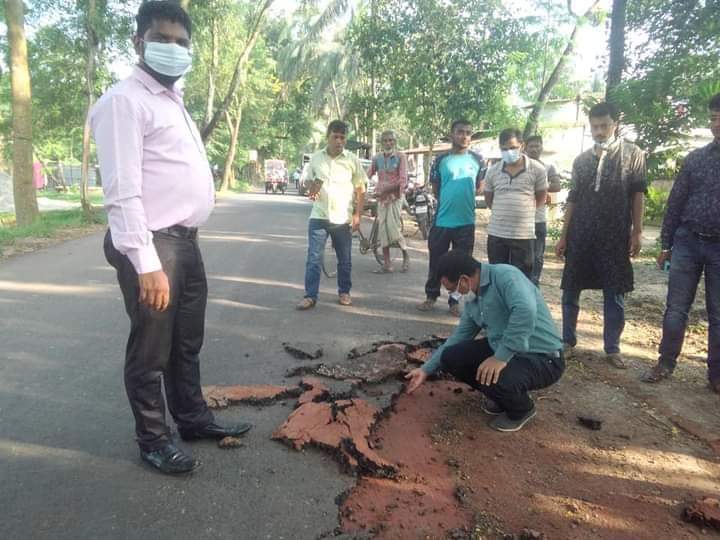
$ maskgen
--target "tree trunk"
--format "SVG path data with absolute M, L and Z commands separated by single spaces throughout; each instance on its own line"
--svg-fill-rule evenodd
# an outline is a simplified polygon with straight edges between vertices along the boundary
M 202 128 L 202 138 L 203 142 L 207 142 L 219 123 L 221 119 L 232 103 L 243 76 L 246 65 L 262 28 L 262 24 L 265 14 L 272 4 L 274 0 L 264 0 L 254 20 L 250 26 L 250 30 L 245 44 L 236 62 L 230 85 L 223 100 L 217 110 L 215 110 L 209 122 Z
M 242 105 L 238 105 L 238 107 L 235 119 L 232 119 L 230 112 L 226 112 L 226 118 L 230 131 L 231 137 L 223 170 L 223 178 L 220 186 L 219 191 L 225 191 L 232 188 L 232 183 L 234 176 L 233 167 L 236 151 L 237 143 L 242 116 Z
M 540 115 L 549 97 L 552 90 L 559 80 L 565 66 L 574 52 L 580 21 L 577 21 L 572 31 L 567 44 L 550 76 L 547 81 L 543 86 L 530 113 L 523 132 L 523 137 L 526 138 L 536 133 L 538 126 Z M 595 0 L 582 17 L 587 17 L 595 8 L 599 3 L 600 0 Z M 570 2 L 568 2 L 568 8 L 571 14 L 573 14 L 571 9 Z
M 90 144 L 91 132 L 88 117 L 95 100 L 96 59 L 99 47 L 99 40 L 95 29 L 97 21 L 97 7 L 96 0 L 88 0 L 85 24 L 87 37 L 86 89 L 87 104 L 86 117 L 83 134 L 83 150 L 81 172 L 81 204 L 85 218 L 89 221 L 94 221 L 94 213 L 89 200 L 88 186 L 89 178 Z
M 613 0 L 611 20 L 611 27 L 609 41 L 609 62 L 606 89 L 606 100 L 610 100 L 610 96 L 613 89 L 618 86 L 622 79 L 622 75 L 625 65 L 625 30 L 626 10 L 627 0 Z
M 24 26 L 24 0 L 5 0 L 5 13 L 10 51 L 10 58 L 12 101 L 13 164 L 12 169 L 15 212 L 17 226 L 29 225 L 40 219 L 33 179 L 32 115 L 31 86 Z
M 340 104 L 339 98 L 336 85 L 334 78 L 331 83 L 331 87 L 333 98 L 333 103 L 335 107 L 337 114 L 336 118 L 339 120 L 343 120 L 343 115 L 342 108 Z
M 203 125 L 206 126 L 210 123 L 213 114 L 216 90 L 216 79 L 219 63 L 219 46 L 218 25 L 217 18 L 213 16 L 211 27 L 211 37 L 212 43 L 210 68 L 208 75 L 208 95 Z
M 67 184 L 64 173 L 64 167 L 62 161 L 58 160 L 57 167 L 57 172 L 56 177 L 60 184 L 62 192 L 67 192 L 68 190 Z

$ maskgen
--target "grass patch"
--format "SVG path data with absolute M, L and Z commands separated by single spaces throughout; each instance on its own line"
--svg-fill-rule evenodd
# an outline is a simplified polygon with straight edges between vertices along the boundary
M 38 196 L 53 200 L 67 201 L 68 202 L 80 203 L 80 189 L 76 186 L 72 186 L 66 191 L 58 191 L 51 189 L 47 189 L 38 193 Z M 102 189 L 98 188 L 89 188 L 89 200 L 91 204 L 101 206 L 104 199 Z
M 75 209 L 49 211 L 41 213 L 40 218 L 36 223 L 28 226 L 16 227 L 14 213 L 0 213 L 0 247 L 14 244 L 17 240 L 30 237 L 37 238 L 52 238 L 59 231 L 63 229 L 88 227 L 92 224 L 87 221 L 81 208 Z M 105 221 L 104 214 L 96 216 Z
M 251 191 L 252 187 L 250 183 L 242 181 L 235 181 L 230 191 L 241 193 L 246 193 Z

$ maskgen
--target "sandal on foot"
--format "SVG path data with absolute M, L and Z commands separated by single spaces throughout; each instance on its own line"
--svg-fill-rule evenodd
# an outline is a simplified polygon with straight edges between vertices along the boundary
M 672 370 L 662 365 L 658 364 L 643 374 L 641 378 L 641 382 L 652 383 L 656 383 L 668 378 L 672 375 Z
M 316 300 L 308 297 L 304 297 L 297 305 L 295 309 L 303 311 L 304 310 L 308 310 L 312 308 L 316 305 Z
M 431 298 L 427 298 L 427 299 L 417 306 L 417 309 L 424 312 L 431 311 L 434 307 L 436 300 Z
M 617 369 L 627 369 L 628 367 L 624 359 L 620 353 L 611 353 L 606 355 L 606 361 L 612 366 Z
M 381 266 L 379 269 L 373 270 L 373 273 L 378 274 L 384 274 L 393 273 L 394 269 L 391 267 Z

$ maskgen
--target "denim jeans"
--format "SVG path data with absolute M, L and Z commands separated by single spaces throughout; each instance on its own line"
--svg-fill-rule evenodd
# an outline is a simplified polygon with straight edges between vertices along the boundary
M 539 286 L 540 278 L 544 263 L 544 254 L 546 246 L 547 230 L 547 222 L 535 222 L 535 228 L 534 255 L 534 262 L 531 277 L 531 281 L 537 286 Z
M 308 227 L 308 250 L 305 275 L 305 297 L 316 300 L 318 296 L 321 273 L 321 261 L 328 237 L 330 237 L 337 257 L 337 272 L 338 294 L 350 293 L 351 287 L 351 259 L 352 233 L 350 224 L 331 224 L 328 220 L 318 219 L 310 219 Z
M 714 383 L 720 379 L 720 242 L 704 241 L 682 225 L 675 233 L 670 268 L 666 310 L 664 315 L 662 339 L 659 349 L 660 355 L 660 364 L 670 369 L 674 369 L 683 344 L 690 309 L 694 300 L 698 283 L 704 271 L 705 275 L 706 304 L 709 326 L 707 366 L 709 380 Z
M 620 353 L 619 345 L 625 322 L 624 309 L 624 294 L 618 293 L 606 288 L 603 292 L 604 308 L 604 326 L 603 330 L 604 348 L 606 354 Z M 566 290 L 562 293 L 563 343 L 574 347 L 577 343 L 576 329 L 579 312 L 579 305 L 580 291 Z
M 443 352 L 441 362 L 442 370 L 481 392 L 501 406 L 511 419 L 520 419 L 534 408 L 534 403 L 527 392 L 548 387 L 559 380 L 565 368 L 562 353 L 548 354 L 524 352 L 515 354 L 501 373 L 497 383 L 485 386 L 478 383 L 476 376 L 479 366 L 494 353 L 486 338 L 484 339 L 465 341 L 446 348 Z

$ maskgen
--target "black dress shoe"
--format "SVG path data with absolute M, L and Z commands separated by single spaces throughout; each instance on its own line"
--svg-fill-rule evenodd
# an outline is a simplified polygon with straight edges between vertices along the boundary
M 245 433 L 251 429 L 252 425 L 248 423 L 241 423 L 234 426 L 223 427 L 213 423 L 203 426 L 205 427 L 186 430 L 180 429 L 179 434 L 184 441 L 188 441 L 202 439 L 221 439 L 228 436 L 237 437 Z
M 141 451 L 141 459 L 154 468 L 165 474 L 183 474 L 191 472 L 199 467 L 200 462 L 194 459 L 171 443 L 157 450 L 148 452 Z

